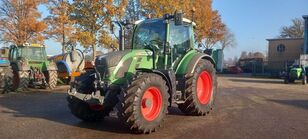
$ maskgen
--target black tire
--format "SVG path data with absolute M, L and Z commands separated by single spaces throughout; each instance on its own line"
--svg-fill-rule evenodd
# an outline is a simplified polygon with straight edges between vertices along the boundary
M 120 117 L 131 130 L 135 133 L 149 133 L 153 132 L 161 125 L 164 118 L 167 112 L 168 102 L 169 96 L 168 91 L 168 87 L 165 80 L 160 76 L 156 74 L 152 73 L 145 73 L 141 74 L 134 79 L 132 81 L 127 87 L 123 89 L 123 99 L 121 102 L 121 107 L 119 111 L 120 113 Z M 147 105 L 141 101 L 144 101 L 143 97 L 146 91 L 152 88 L 157 89 L 160 96 L 158 100 L 162 100 L 153 118 L 149 120 L 149 116 L 143 114 L 142 110 L 142 106 Z M 148 104 L 152 107 L 156 103 L 151 101 L 150 102 L 152 103 Z M 144 107 L 149 107 L 148 105 Z
M 285 84 L 289 84 L 289 79 L 287 78 L 285 78 L 284 81 Z
M 86 122 L 94 122 L 103 120 L 105 116 L 108 116 L 111 111 L 112 111 L 114 107 L 118 102 L 117 92 L 109 90 L 105 95 L 105 97 L 103 105 L 101 105 L 99 109 L 94 109 L 89 106 L 91 105 L 86 102 L 76 98 L 72 96 L 67 96 L 68 104 L 69 108 L 72 114 L 78 118 Z M 94 77 L 93 72 L 91 71 L 84 74 L 77 78 L 75 82 L 77 86 L 76 90 L 80 93 L 89 94 L 93 91 L 95 91 L 93 87 Z
M 3 92 L 1 93 L 7 93 L 13 90 L 12 88 L 13 82 L 13 72 L 10 66 L 6 67 L 2 67 L 3 77 L 1 74 L 1 87 L 3 87 Z
M 307 84 L 307 77 L 304 73 L 302 76 L 302 84 L 305 85 Z
M 289 79 L 289 83 L 295 83 L 295 80 L 293 79 Z
M 19 91 L 19 90 L 23 91 L 21 90 L 26 90 L 28 88 L 29 84 L 29 72 L 27 71 L 21 71 L 13 70 L 13 86 L 12 88 L 15 92 L 15 90 Z
M 86 102 L 71 96 L 69 96 L 68 98 L 67 96 L 68 104 L 69 108 L 72 114 L 78 118 L 86 122 L 94 122 L 102 120 L 106 115 L 100 110 L 95 110 L 91 109 L 89 104 Z
M 195 115 L 199 116 L 201 115 L 205 115 L 211 111 L 214 105 L 215 98 L 217 89 L 217 81 L 215 68 L 211 62 L 206 60 L 200 60 L 196 66 L 193 75 L 187 75 L 186 77 L 185 87 L 186 85 L 185 93 L 186 97 L 187 97 L 184 103 L 180 104 L 179 105 L 179 109 L 184 113 L 190 115 Z M 197 84 L 199 76 L 204 72 L 202 71 L 206 71 L 211 77 L 212 81 L 212 94 L 211 92 L 207 103 L 201 103 L 197 95 Z
M 48 88 L 53 89 L 57 86 L 57 82 L 58 76 L 57 71 L 49 70 L 51 71 L 47 71 L 47 73 L 45 74 L 47 85 L 48 83 Z

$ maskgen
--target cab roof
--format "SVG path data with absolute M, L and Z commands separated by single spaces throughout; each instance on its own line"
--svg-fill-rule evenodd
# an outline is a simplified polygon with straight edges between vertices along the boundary
M 34 44 L 26 43 L 20 46 L 29 47 L 45 47 L 45 45 L 38 44 Z
M 146 20 L 162 20 L 162 18 L 154 18 L 152 19 L 146 19 L 138 20 L 134 22 L 134 25 L 137 25 Z M 192 20 L 186 19 L 188 18 L 183 18 L 183 22 L 191 24 L 194 26 L 196 26 L 196 23 L 191 21 Z

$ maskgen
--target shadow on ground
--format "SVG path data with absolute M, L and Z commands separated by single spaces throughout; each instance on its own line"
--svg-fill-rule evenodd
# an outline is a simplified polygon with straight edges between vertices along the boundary
M 66 98 L 67 95 L 64 93 L 47 93 L 39 93 L 23 94 L 25 93 L 17 94 L 7 94 L 0 97 L 0 108 L 2 107 L 7 108 L 1 111 L 0 110 L 0 114 L 10 114 L 18 118 L 35 118 L 44 119 L 64 124 L 78 127 L 98 130 L 110 132 L 123 133 L 127 133 L 130 131 L 125 128 L 117 118 L 109 117 L 100 122 L 94 123 L 89 123 L 83 122 L 73 116 L 68 108 Z
M 269 101 L 281 104 L 286 105 L 294 106 L 300 108 L 308 109 L 308 100 L 276 100 L 270 99 L 267 101 Z
M 89 123 L 83 122 L 72 115 L 67 105 L 66 97 L 66 93 L 51 93 L 41 92 L 39 93 L 32 93 L 8 94 L 0 96 L 0 110 L 0 114 L 9 116 L 11 115 L 17 118 L 36 118 L 43 119 L 68 125 L 75 126 L 83 128 L 96 130 L 110 132 L 127 134 L 132 132 L 116 117 L 113 111 L 111 117 L 107 117 L 103 120 L 99 122 L 93 123 Z M 180 110 L 172 106 L 169 110 L 169 115 L 183 115 Z M 1 107 L 5 108 L 1 110 Z

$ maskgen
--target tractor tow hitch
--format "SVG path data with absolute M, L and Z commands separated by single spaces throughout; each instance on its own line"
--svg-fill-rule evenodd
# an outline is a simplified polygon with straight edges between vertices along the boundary
M 76 98 L 86 102 L 90 104 L 103 104 L 104 100 L 104 96 L 100 95 L 100 91 L 92 92 L 92 94 L 85 94 L 77 92 L 78 91 L 74 88 L 69 88 L 67 92 L 69 96 L 72 96 Z

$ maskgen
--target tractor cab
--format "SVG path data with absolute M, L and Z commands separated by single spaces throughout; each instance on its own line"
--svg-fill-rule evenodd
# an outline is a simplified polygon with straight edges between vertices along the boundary
M 13 61 L 21 60 L 34 61 L 38 62 L 41 61 L 45 61 L 47 60 L 47 56 L 46 52 L 45 47 L 44 45 L 36 44 L 29 44 L 28 43 L 18 46 L 12 45 L 10 48 L 10 60 Z
M 194 37 L 193 27 L 195 26 L 195 23 L 183 17 L 183 23 L 178 23 L 174 17 L 169 15 L 165 15 L 164 18 L 154 19 L 150 19 L 138 21 L 134 24 L 136 24 L 133 35 L 132 48 L 135 49 L 148 49 L 154 52 L 156 57 L 159 64 L 156 64 L 157 68 L 164 69 L 162 68 L 169 69 L 176 69 L 180 61 L 185 54 L 190 50 L 194 49 L 195 42 Z

